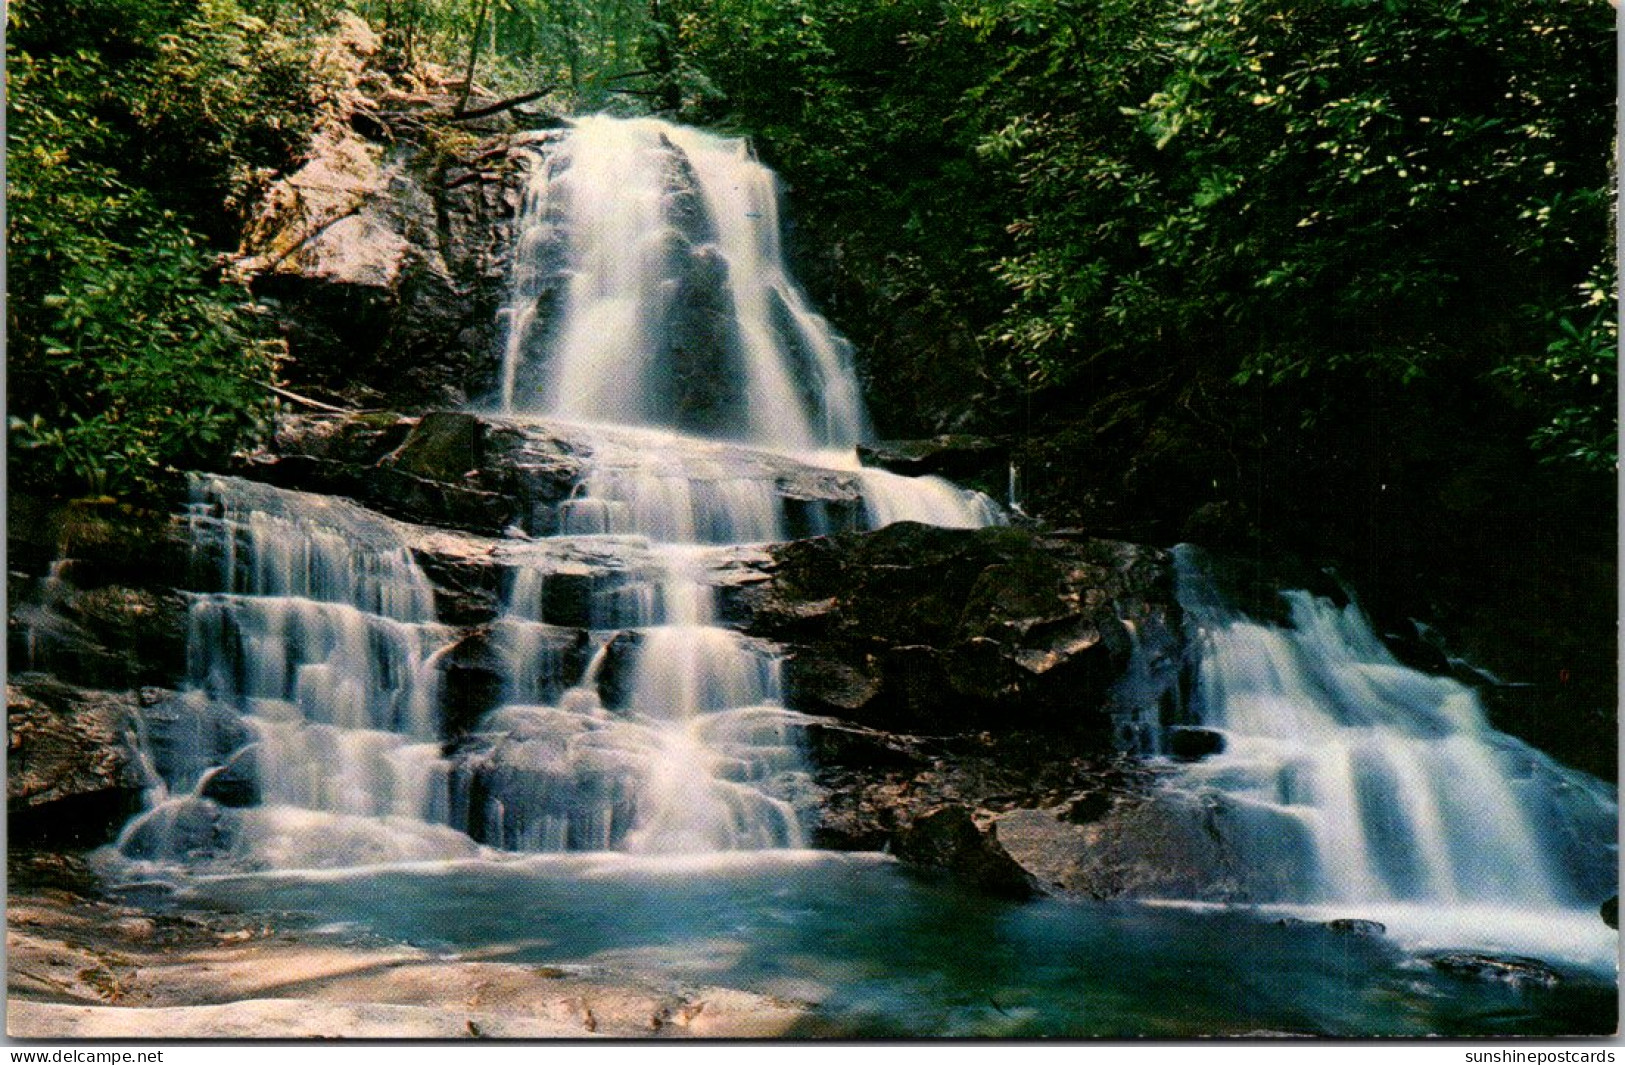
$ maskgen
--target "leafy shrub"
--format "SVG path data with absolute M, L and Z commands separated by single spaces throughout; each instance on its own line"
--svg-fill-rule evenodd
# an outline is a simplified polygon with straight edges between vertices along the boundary
M 8 269 L 9 397 L 12 483 L 50 493 L 152 494 L 172 485 L 178 467 L 217 464 L 265 415 L 274 360 L 245 291 L 224 284 L 204 231 L 225 243 L 235 238 L 232 190 L 246 194 L 253 178 L 290 162 L 303 136 L 310 89 L 302 44 L 251 18 L 229 0 L 174 4 L 158 0 L 68 0 L 55 7 L 12 4 L 8 59 Z

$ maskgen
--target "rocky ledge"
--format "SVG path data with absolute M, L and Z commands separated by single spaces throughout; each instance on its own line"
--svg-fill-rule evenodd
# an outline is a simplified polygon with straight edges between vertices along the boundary
M 1156 549 L 1025 528 L 948 530 L 903 523 L 870 533 L 849 532 L 768 546 L 716 549 L 708 565 L 726 623 L 783 655 L 790 704 L 813 719 L 805 734 L 818 788 L 806 800 L 820 846 L 887 850 L 1003 894 L 1061 891 L 1094 896 L 1130 894 L 1153 879 L 1145 873 L 1058 874 L 1021 812 L 1073 826 L 1105 818 L 1114 837 L 1135 832 L 1149 781 L 1113 753 L 1143 704 L 1174 710 L 1181 649 L 1166 560 Z M 559 507 L 577 491 L 596 446 L 565 428 L 441 411 L 424 416 L 324 415 L 286 419 L 273 448 L 245 459 L 241 471 L 273 484 L 238 480 L 230 491 L 266 515 L 313 507 L 348 538 L 405 543 L 434 585 L 436 610 L 451 642 L 436 663 L 443 673 L 448 750 L 503 696 L 488 644 L 510 569 L 546 558 L 546 616 L 566 651 L 584 646 L 593 598 L 638 575 L 638 544 L 531 537 L 557 531 Z M 256 790 L 247 740 L 230 729 L 232 715 L 171 691 L 185 674 L 187 595 L 212 590 L 235 533 L 206 490 L 190 512 L 165 519 L 114 512 L 65 519 L 44 508 L 26 528 L 14 527 L 12 660 L 34 671 L 12 687 L 14 787 L 32 787 L 28 766 L 70 762 L 96 769 L 67 796 L 44 790 L 13 800 L 37 824 L 72 825 L 83 846 L 105 842 L 139 796 L 130 736 L 143 728 L 157 758 L 195 732 L 219 741 L 218 803 L 252 803 Z M 719 449 L 711 460 L 770 482 L 790 513 L 817 505 L 827 520 L 862 506 L 853 476 L 742 449 Z M 603 682 L 614 687 L 618 646 L 636 637 L 611 642 Z M 98 804 L 96 816 L 72 814 L 80 803 Z M 1118 862 L 1140 868 L 1150 849 Z M 336 495 L 294 495 L 274 484 Z

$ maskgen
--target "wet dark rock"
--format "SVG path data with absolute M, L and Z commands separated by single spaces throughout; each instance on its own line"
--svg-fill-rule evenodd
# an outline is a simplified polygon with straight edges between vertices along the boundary
M 1216 812 L 1200 805 L 1140 791 L 1115 789 L 1111 803 L 1098 817 L 1079 824 L 1068 817 L 1071 805 L 1045 809 L 1023 808 L 1003 814 L 997 822 L 998 835 L 1008 853 L 1053 893 L 1092 899 L 1170 897 L 1219 901 L 1239 901 L 1264 895 L 1251 870 L 1242 863 L 1222 830 L 1215 827 Z
M 437 538 L 428 542 L 421 542 L 413 549 L 413 557 L 434 587 L 436 618 L 444 623 L 461 626 L 483 625 L 492 621 L 501 610 L 501 568 L 494 559 L 492 549 L 480 545 L 474 551 L 446 550 L 448 543 Z
M 474 729 L 485 715 L 503 702 L 506 682 L 506 665 L 492 642 L 492 630 L 488 627 L 481 627 L 465 634 L 439 656 L 437 664 L 440 671 L 442 688 L 442 726 L 446 737 L 454 739 Z
M 689 243 L 678 261 L 669 317 L 656 357 L 665 370 L 657 378 L 670 383 L 670 396 L 648 397 L 661 402 L 671 427 L 701 435 L 726 438 L 742 433 L 737 412 L 747 407 L 745 365 L 728 283 L 728 264 L 712 244 Z
M 396 415 L 353 414 L 296 417 L 275 438 L 270 448 L 245 458 L 243 475 L 285 488 L 346 496 L 400 520 L 492 535 L 504 534 L 512 526 L 550 525 L 552 505 L 569 496 L 582 473 L 577 439 L 460 412 L 436 411 L 414 420 Z M 547 516 L 539 523 L 533 520 L 539 507 Z
M 135 692 L 110 692 L 78 688 L 43 675 L 22 674 L 7 684 L 8 720 L 7 787 L 8 822 L 11 842 L 89 847 L 107 842 L 140 804 L 144 783 L 136 758 L 139 705 Z
M 502 635 L 497 629 L 486 625 L 466 632 L 436 658 L 442 682 L 442 732 L 452 743 L 478 729 L 485 716 L 518 694 L 509 690 L 511 667 L 500 646 Z M 552 655 L 557 667 L 555 673 L 559 679 L 545 690 L 531 694 L 531 702 L 552 702 L 558 699 L 565 679 L 579 676 L 585 665 L 587 635 L 584 631 L 561 628 L 550 628 L 543 645 L 535 649 L 536 655 Z
M 635 630 L 616 632 L 605 645 L 602 652 L 603 658 L 597 685 L 603 705 L 612 710 L 628 706 L 631 702 L 636 679 L 635 674 L 639 648 L 643 642 L 643 635 Z
M 1601 918 L 1609 927 L 1618 929 L 1618 912 L 1619 900 L 1617 895 L 1602 903 L 1599 910 Z
M 169 512 L 148 510 L 101 500 L 44 500 L 18 492 L 7 495 L 7 562 L 9 571 L 44 578 L 51 564 L 65 560 L 71 571 L 71 582 L 81 590 L 107 586 L 150 587 L 181 584 L 188 569 L 186 533 Z
M 466 484 L 455 484 L 425 478 L 388 466 L 376 470 L 375 479 L 364 495 L 365 500 L 380 511 L 407 520 L 497 536 L 511 526 L 520 515 L 517 500 L 511 495 Z
M 486 424 L 473 415 L 455 411 L 436 411 L 424 415 L 399 447 L 387 458 L 393 468 L 415 476 L 435 481 L 455 483 L 480 470 L 486 461 Z
M 804 732 L 806 747 L 813 758 L 819 765 L 836 765 L 856 769 L 915 769 L 927 765 L 927 756 L 921 751 L 919 743 L 911 738 L 843 724 L 830 720 L 819 720 L 806 726 Z
M 1086 824 L 1100 820 L 1110 811 L 1116 799 L 1112 791 L 1104 788 L 1084 791 L 1069 801 L 1055 813 L 1060 820 L 1073 824 Z
M 1173 625 L 1164 557 L 1156 550 L 1103 541 L 1047 538 L 1018 528 L 952 530 L 901 522 L 872 533 L 846 534 L 773 547 L 767 580 L 742 590 L 732 601 L 747 630 L 786 647 L 785 675 L 792 703 L 799 709 L 889 731 L 943 733 L 993 726 L 1009 729 L 1043 728 L 1092 737 L 1099 748 L 1109 747 L 1112 724 L 1105 707 L 1108 694 L 1128 662 L 1133 646 L 1127 623 Z
M 958 881 L 991 894 L 1009 898 L 1024 899 L 1042 893 L 1031 876 L 1011 859 L 993 833 L 985 832 L 977 826 L 969 809 L 960 805 L 948 805 L 929 811 L 914 821 L 897 836 L 896 853 L 900 859 L 913 865 L 946 871 Z
M 1368 937 L 1379 937 L 1386 934 L 1386 926 L 1379 922 L 1366 919 L 1350 918 L 1339 918 L 1326 922 L 1326 927 L 1335 932 L 1344 934 Z
M 909 440 L 885 440 L 858 445 L 859 459 L 864 465 L 886 469 L 905 476 L 937 475 L 958 482 L 982 487 L 983 483 L 994 482 L 993 489 L 1001 495 L 1009 460 L 1009 448 L 1000 442 L 967 434 L 944 434 L 925 439 Z
M 1197 761 L 1225 750 L 1225 738 L 1221 733 L 1208 729 L 1190 726 L 1181 726 L 1169 729 L 1167 733 L 1168 753 L 1180 761 Z
M 961 806 L 978 811 L 978 821 L 999 820 L 1001 834 L 1005 817 L 1018 810 L 1064 810 L 1075 804 L 1112 809 L 1146 794 L 1151 778 L 1143 767 L 1115 756 L 1090 753 L 1064 738 L 1041 733 L 986 732 L 934 737 L 888 733 L 823 718 L 806 726 L 806 744 L 820 796 L 812 831 L 816 845 L 836 849 L 897 850 L 899 837 L 917 820 L 941 806 Z M 1032 871 L 1036 869 L 1005 840 L 1012 856 Z M 1041 876 L 1047 890 L 1056 890 L 1049 880 Z
M 199 790 L 200 796 L 226 807 L 243 808 L 259 805 L 261 798 L 261 783 L 258 758 L 259 744 L 250 744 L 238 750 L 223 766 L 207 775 Z
M 188 797 L 172 801 L 150 811 L 132 824 L 121 842 L 122 851 L 128 857 L 139 860 L 163 859 L 185 861 L 206 861 L 229 853 L 235 841 L 237 821 L 233 811 L 207 799 Z
M 233 707 L 210 699 L 198 692 L 179 693 L 147 688 L 141 694 L 140 716 L 145 745 L 154 767 L 165 779 L 190 783 L 199 780 L 211 770 L 228 763 L 235 754 L 254 741 L 254 733 Z
M 540 603 L 542 620 L 552 624 L 589 628 L 593 625 L 596 604 L 605 584 L 610 583 L 611 575 L 589 572 L 550 572 L 542 580 Z
M 8 659 L 14 671 L 52 671 L 67 681 L 95 689 L 171 683 L 185 668 L 186 602 L 173 588 L 184 585 L 188 568 L 188 548 L 184 527 L 172 517 L 114 505 L 46 502 L 14 494 L 8 514 Z
M 112 688 L 171 683 L 184 672 L 187 606 L 182 596 L 169 590 L 112 585 L 84 588 L 77 586 L 76 577 L 84 568 L 65 564 L 55 578 L 11 581 L 12 608 L 8 621 L 9 660 L 24 670 L 48 671 L 68 681 L 93 687 Z
M 1451 975 L 1469 979 L 1504 983 L 1517 988 L 1551 988 L 1562 982 L 1561 974 L 1549 965 L 1536 959 L 1514 956 L 1502 956 L 1471 952 L 1446 952 L 1429 956 L 1428 960 L 1436 968 Z

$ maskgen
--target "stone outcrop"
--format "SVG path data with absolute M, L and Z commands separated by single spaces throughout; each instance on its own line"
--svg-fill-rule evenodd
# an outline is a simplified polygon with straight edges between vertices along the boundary
M 1101 748 L 1109 747 L 1113 721 L 1105 709 L 1112 688 L 1136 651 L 1164 661 L 1178 654 L 1165 561 L 1154 549 L 1079 538 L 1051 538 L 1020 529 L 949 530 L 901 522 L 876 532 L 794 542 L 772 549 L 771 581 L 741 590 L 736 604 L 750 619 L 746 630 L 786 645 L 789 694 L 796 708 L 886 730 L 940 734 L 981 728 L 1042 729 L 1083 737 Z
M 21 674 L 8 683 L 7 809 L 10 845 L 95 846 L 110 837 L 115 828 L 139 808 L 144 781 L 136 759 L 140 696 L 130 691 L 111 692 L 81 689 L 41 674 Z
M 944 870 L 959 880 L 991 894 L 1023 900 L 1039 893 L 1030 873 L 1011 858 L 994 835 L 983 831 L 965 806 L 947 805 L 932 810 L 915 819 L 897 838 L 895 852 L 902 860 L 918 866 Z
M 494 536 L 516 529 L 531 537 L 546 537 L 562 530 L 562 505 L 577 495 L 591 457 L 609 447 L 633 461 L 651 442 L 631 431 L 621 438 L 611 431 L 596 431 L 591 437 L 572 426 L 456 411 L 432 411 L 420 416 L 381 413 L 301 414 L 284 417 L 271 443 L 242 460 L 240 473 L 285 488 L 344 496 L 403 521 Z M 829 527 L 850 528 L 859 521 L 863 508 L 854 476 L 810 466 L 768 452 L 729 448 L 715 451 L 715 460 L 732 473 L 763 481 L 783 500 L 791 534 L 802 535 Z
M 186 586 L 190 560 L 184 532 L 172 517 L 99 502 L 49 503 L 14 493 L 8 500 L 8 658 L 12 672 L 47 671 L 68 682 L 92 688 L 117 689 L 169 683 L 185 663 L 185 602 L 175 589 Z
M 1002 498 L 1007 487 L 1009 448 L 999 441 L 967 434 L 943 434 L 931 438 L 908 440 L 885 440 L 857 445 L 859 459 L 864 465 L 881 468 L 906 476 L 934 475 L 943 477 Z
M 1177 613 L 1160 551 L 1020 528 L 950 530 L 901 523 L 872 533 L 844 533 L 783 544 L 719 549 L 705 562 L 726 623 L 781 653 L 792 707 L 816 716 L 804 739 L 818 772 L 814 839 L 831 848 L 886 849 L 1003 896 L 1043 891 L 1103 897 L 1140 893 L 1172 882 L 1146 871 L 1173 854 L 1175 839 L 1207 837 L 1180 819 L 1140 811 L 1150 780 L 1113 754 L 1129 701 L 1118 694 L 1126 670 L 1158 677 L 1171 707 L 1180 663 Z M 588 438 L 567 427 L 438 410 L 427 414 L 305 414 L 284 418 L 272 446 L 245 458 L 230 498 L 261 513 L 294 518 L 311 508 L 349 539 L 407 546 L 434 586 L 437 617 L 452 633 L 437 660 L 447 750 L 460 752 L 487 713 L 502 704 L 507 665 L 492 638 L 512 569 L 545 560 L 539 619 L 556 628 L 557 655 L 582 660 L 595 607 L 620 582 L 647 580 L 648 560 L 635 540 L 535 540 L 559 529 L 563 505 L 578 494 L 596 448 L 623 448 L 635 463 L 638 439 Z M 219 563 L 237 533 L 208 503 L 176 518 L 40 517 L 20 533 L 12 640 L 17 659 L 87 687 L 177 686 L 185 675 L 187 595 L 218 590 Z M 153 827 L 216 848 L 234 809 L 258 800 L 257 753 L 235 715 L 195 694 L 136 703 L 160 773 L 203 782 L 203 795 L 225 813 Z M 770 483 L 794 522 L 797 509 L 854 522 L 862 507 L 856 478 L 744 448 L 708 451 L 710 460 Z M 614 706 L 636 631 L 608 641 L 599 675 L 605 700 Z M 1068 872 L 1055 866 L 1086 820 L 1103 858 Z M 1216 897 L 1236 894 L 1219 872 L 1178 874 Z M 320 499 L 289 496 L 274 484 L 323 493 Z M 111 827 L 87 824 L 87 838 L 104 841 Z
M 382 69 L 379 39 L 358 18 L 344 15 L 318 58 L 327 88 L 303 165 L 273 183 L 246 226 L 234 268 L 267 307 L 289 348 L 284 375 L 297 392 L 355 406 L 415 409 L 460 404 L 487 392 L 494 381 L 498 337 L 497 314 L 506 282 L 510 224 L 519 202 L 525 135 L 500 131 L 509 122 L 458 125 L 447 121 L 457 97 L 432 68 L 418 72 L 428 84 Z

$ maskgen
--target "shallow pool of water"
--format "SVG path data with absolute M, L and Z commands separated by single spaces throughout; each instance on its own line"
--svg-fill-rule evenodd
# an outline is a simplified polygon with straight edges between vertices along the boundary
M 1290 1033 L 1346 1037 L 1600 1034 L 1616 1029 L 1615 938 L 1605 926 L 1577 951 L 1574 942 L 1546 954 L 1566 978 L 1556 987 L 1520 987 L 1440 973 L 1399 936 L 1354 935 L 1266 911 L 1047 900 L 1023 904 L 987 899 L 877 856 L 784 853 L 653 860 L 611 855 L 533 858 L 193 879 L 175 896 L 177 904 L 273 912 L 313 928 L 403 942 L 450 954 L 476 950 L 487 960 L 599 965 L 697 983 L 741 987 L 814 1004 L 800 1036 L 1163 1037 Z M 1577 933 L 1554 930 L 1554 943 Z

